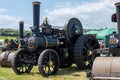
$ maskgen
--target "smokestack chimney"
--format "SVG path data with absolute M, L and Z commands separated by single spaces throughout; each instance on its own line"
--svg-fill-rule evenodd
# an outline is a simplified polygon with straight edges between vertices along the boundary
M 120 34 L 120 2 L 115 4 L 116 8 L 116 12 L 117 20 L 117 26 L 118 34 Z
M 19 24 L 19 30 L 20 40 L 21 48 L 23 44 L 24 31 L 24 21 L 20 21 Z
M 39 17 L 40 13 L 40 5 L 41 3 L 37 1 L 33 1 L 35 2 L 32 2 L 33 6 L 33 26 L 35 30 L 35 32 L 39 32 L 39 19 L 40 15 Z

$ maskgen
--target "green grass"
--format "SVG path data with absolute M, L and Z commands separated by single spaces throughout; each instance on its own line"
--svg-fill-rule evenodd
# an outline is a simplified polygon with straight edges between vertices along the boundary
M 67 68 L 63 69 L 59 69 L 58 73 L 56 75 L 48 77 L 47 78 L 43 77 L 39 74 L 37 66 L 33 67 L 32 71 L 28 74 L 16 75 L 11 68 L 8 68 L 0 67 L 0 80 L 4 80 L 1 78 L 5 78 L 7 80 L 90 80 L 86 78 L 86 72 L 89 70 L 82 71 L 78 70 L 74 64 L 72 67 Z
M 8 40 L 13 39 L 13 40 L 17 39 L 17 37 L 5 36 L 0 36 L 0 40 L 1 39 L 5 40 L 3 39 L 10 39 Z

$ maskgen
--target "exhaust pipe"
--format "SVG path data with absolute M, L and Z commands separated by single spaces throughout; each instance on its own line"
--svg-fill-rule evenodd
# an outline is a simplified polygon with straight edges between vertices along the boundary
M 117 26 L 118 34 L 120 34 L 120 2 L 119 2 L 115 4 L 116 8 L 116 12 L 117 20 Z
M 20 40 L 20 44 L 21 46 L 19 47 L 23 47 L 24 43 L 23 44 L 24 32 L 24 21 L 20 21 L 19 24 L 19 30 Z
M 40 5 L 41 3 L 37 1 L 33 1 L 35 2 L 32 2 L 33 6 L 33 21 L 34 33 L 36 33 L 40 31 L 39 28 L 39 19 L 40 15 L 39 17 L 40 11 Z

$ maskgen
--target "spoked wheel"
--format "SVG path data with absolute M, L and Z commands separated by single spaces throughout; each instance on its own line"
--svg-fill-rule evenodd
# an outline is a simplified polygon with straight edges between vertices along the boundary
M 33 67 L 33 65 L 30 61 L 30 59 L 33 57 L 31 56 L 29 51 L 25 49 L 21 49 L 17 51 L 14 55 L 11 63 L 13 71 L 17 74 L 29 73 L 32 69 Z
M 39 71 L 41 74 L 41 75 L 46 77 L 52 75 L 56 74 L 58 70 L 60 62 L 59 59 L 57 52 L 51 49 L 47 49 L 43 51 L 40 55 L 38 61 L 38 67 Z
M 99 48 L 99 44 L 96 38 L 92 35 L 84 35 L 80 36 L 76 42 L 74 49 L 74 58 L 75 64 L 79 67 L 77 68 L 82 69 L 91 68 L 94 60 L 95 58 L 94 54 L 92 53 L 94 49 L 95 49 Z

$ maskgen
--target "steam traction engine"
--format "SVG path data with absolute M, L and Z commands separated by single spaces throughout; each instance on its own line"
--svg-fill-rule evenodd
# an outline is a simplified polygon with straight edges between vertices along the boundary
M 117 27 L 118 33 L 114 33 L 106 36 L 106 46 L 109 47 L 108 51 L 111 56 L 109 57 L 97 57 L 94 62 L 93 64 L 91 78 L 90 80 L 120 80 L 120 2 L 119 2 L 115 4 L 116 8 L 116 13 L 112 15 L 112 22 L 117 22 Z
M 82 26 L 80 22 L 77 18 L 72 18 L 69 20 L 68 20 L 63 29 L 52 28 L 54 27 L 50 25 L 49 25 L 46 18 L 46 20 L 39 28 L 39 7 L 40 2 L 33 2 L 33 27 L 31 27 L 32 34 L 30 36 L 25 43 L 23 40 L 23 34 L 20 35 L 21 48 L 16 52 L 14 56 L 11 64 L 13 69 L 16 74 L 29 73 L 34 65 L 38 64 L 38 68 L 40 73 L 44 76 L 46 76 L 53 75 L 57 73 L 59 67 L 61 68 L 68 67 L 72 65 L 72 63 L 75 63 L 78 67 L 80 69 L 84 69 L 92 66 L 93 59 L 92 50 L 93 50 L 100 47 L 99 46 L 97 39 L 92 35 L 83 35 L 83 30 Z M 23 33 L 23 23 L 20 23 L 20 32 Z M 42 29 L 39 29 L 40 28 Z

